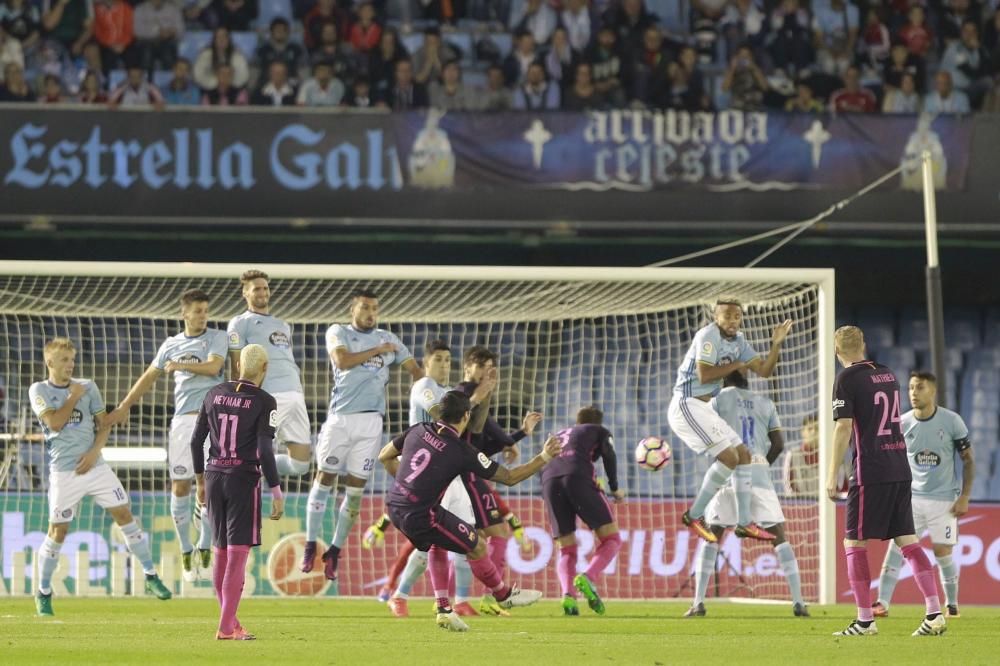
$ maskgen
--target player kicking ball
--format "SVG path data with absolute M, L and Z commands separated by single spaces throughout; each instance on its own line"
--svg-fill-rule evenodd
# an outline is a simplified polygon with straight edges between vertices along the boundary
M 848 576 L 859 614 L 846 629 L 833 635 L 840 636 L 868 636 L 877 634 L 870 597 L 871 579 L 867 555 L 867 539 L 893 540 L 914 571 L 914 579 L 925 600 L 926 616 L 912 636 L 940 635 L 946 631 L 946 620 L 942 613 L 933 570 L 915 535 L 911 485 L 912 478 L 907 453 L 907 445 L 900 428 L 899 401 L 899 384 L 891 369 L 867 359 L 863 334 L 856 326 L 843 326 L 835 332 L 835 352 L 844 369 L 837 377 L 834 388 L 833 415 L 835 420 L 833 453 L 827 475 L 827 493 L 831 500 L 839 498 L 838 467 L 854 437 L 852 452 L 854 473 L 847 497 L 845 547 Z
M 792 546 L 787 542 L 784 527 L 785 518 L 770 476 L 770 466 L 781 455 L 784 445 L 780 424 L 774 402 L 749 390 L 748 381 L 743 372 L 734 372 L 725 378 L 725 387 L 712 401 L 712 406 L 731 427 L 741 429 L 751 451 L 752 486 L 751 517 L 774 535 L 773 548 L 789 586 L 793 604 L 793 614 L 797 617 L 809 617 L 810 613 L 802 597 L 800 571 Z M 696 590 L 692 606 L 682 617 L 698 617 L 706 615 L 704 603 L 709 582 L 715 568 L 719 544 L 703 541 L 695 564 Z M 717 540 L 721 540 L 725 528 L 735 526 L 737 518 L 736 498 L 731 487 L 724 487 L 711 501 L 706 511 L 707 522 Z
M 929 534 L 946 598 L 946 617 L 951 618 L 961 617 L 958 606 L 959 568 L 952 558 L 952 550 L 958 539 L 958 519 L 968 512 L 970 495 L 975 476 L 975 464 L 967 426 L 959 414 L 937 405 L 937 379 L 930 372 L 913 372 L 909 381 L 909 396 L 913 409 L 901 416 L 901 428 L 906 441 L 907 453 L 913 479 L 911 487 L 915 528 L 918 535 Z M 903 562 L 901 550 L 893 543 L 886 553 L 879 584 L 879 599 L 873 606 L 874 617 L 888 617 L 888 610 Z M 955 457 L 960 457 L 963 463 L 961 485 L 956 481 Z
M 100 454 L 110 434 L 104 403 L 99 390 L 93 381 L 72 378 L 77 349 L 68 338 L 55 338 L 44 346 L 44 358 L 48 373 L 47 380 L 32 384 L 28 391 L 31 407 L 39 421 L 51 459 L 48 499 L 50 520 L 47 535 L 36 555 L 40 561 L 38 586 L 35 597 L 36 612 L 41 616 L 53 616 L 51 580 L 58 565 L 60 552 L 80 501 L 88 496 L 109 513 L 124 535 L 127 548 L 141 563 L 145 576 L 145 591 L 165 601 L 173 596 L 159 578 L 153 565 L 150 543 L 130 511 L 128 496 L 120 481 Z
M 723 378 L 735 371 L 747 369 L 764 378 L 770 377 L 776 367 L 781 347 L 792 327 L 792 322 L 788 319 L 774 328 L 771 347 L 766 359 L 762 359 L 751 346 L 740 329 L 743 317 L 743 309 L 740 301 L 729 296 L 717 299 L 713 313 L 714 321 L 697 331 L 678 371 L 672 399 L 668 409 L 668 421 L 671 429 L 695 453 L 716 458 L 707 471 L 694 502 L 682 516 L 682 522 L 707 542 L 716 543 L 716 538 L 704 522 L 705 508 L 722 486 L 731 480 L 737 501 L 737 525 L 734 532 L 738 537 L 772 541 L 775 536 L 751 521 L 752 482 L 751 455 L 747 444 L 709 404 L 711 397 L 720 390 Z
M 243 347 L 240 353 L 240 379 L 218 385 L 209 391 L 200 408 L 190 445 L 196 477 L 198 501 L 207 505 L 212 525 L 214 552 L 213 583 L 220 606 L 220 618 L 216 635 L 216 640 L 254 640 L 255 636 L 244 629 L 236 617 L 244 586 L 246 566 L 251 548 L 261 544 L 261 470 L 272 495 L 270 519 L 277 520 L 282 517 L 284 501 L 272 446 L 278 417 L 276 399 L 260 388 L 268 370 L 268 357 L 264 348 L 253 343 Z M 207 466 L 203 447 L 207 435 L 210 443 Z
M 469 628 L 452 608 L 449 595 L 448 551 L 468 557 L 473 574 L 491 590 L 499 605 L 506 609 L 534 604 L 542 597 L 540 590 L 520 590 L 516 584 L 508 585 L 487 553 L 486 546 L 474 526 L 441 507 L 439 501 L 452 479 L 466 472 L 510 486 L 518 483 L 537 473 L 560 452 L 560 441 L 553 436 L 547 440 L 541 453 L 527 463 L 511 469 L 499 465 L 461 439 L 471 419 L 471 404 L 468 396 L 458 391 L 449 391 L 441 399 L 437 422 L 417 424 L 395 438 L 380 451 L 379 459 L 395 480 L 387 498 L 388 512 L 393 524 L 420 550 L 428 553 L 428 562 L 437 605 L 436 621 L 439 627 L 455 631 L 465 631 Z

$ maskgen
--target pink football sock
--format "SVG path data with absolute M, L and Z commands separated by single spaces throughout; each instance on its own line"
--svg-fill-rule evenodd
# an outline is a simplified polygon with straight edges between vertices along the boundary
M 446 608 L 450 606 L 450 599 L 448 591 L 449 585 L 449 570 L 448 551 L 435 545 L 428 550 L 428 568 L 434 592 L 439 608 Z
M 470 568 L 477 579 L 483 583 L 498 600 L 506 599 L 510 592 L 509 586 L 503 582 L 501 574 L 490 557 L 481 557 L 478 559 L 469 559 Z
M 573 583 L 573 579 L 575 574 L 578 554 L 578 546 L 575 544 L 567 546 L 561 546 L 557 565 L 557 572 L 563 595 L 577 596 L 575 590 Z
M 621 535 L 617 532 L 601 540 L 589 565 L 586 571 L 587 577 L 594 583 L 597 578 L 614 558 L 618 553 L 622 545 Z
M 926 612 L 928 615 L 940 613 L 941 609 L 936 580 L 930 561 L 917 542 L 901 548 L 902 553 L 908 562 L 914 574 L 914 579 L 925 599 Z
M 214 554 L 213 573 L 213 583 L 220 609 L 223 602 L 223 585 L 228 558 L 226 548 L 213 547 Z
M 219 631 L 224 634 L 231 634 L 236 628 L 236 617 L 244 586 L 246 564 L 250 550 L 250 546 L 231 546 L 228 549 L 225 576 L 222 587 L 222 608 L 219 627 Z
M 870 595 L 870 588 L 871 580 L 867 556 L 867 549 L 862 547 L 845 547 L 849 580 L 856 602 L 858 613 L 858 621 L 869 622 L 873 620 Z
M 489 536 L 487 540 L 488 556 L 495 566 L 501 577 L 506 567 L 507 537 L 499 536 Z

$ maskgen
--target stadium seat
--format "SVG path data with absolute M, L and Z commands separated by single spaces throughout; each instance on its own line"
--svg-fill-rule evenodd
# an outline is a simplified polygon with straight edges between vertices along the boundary
M 187 31 L 181 38 L 178 47 L 178 56 L 185 58 L 193 63 L 196 59 L 199 53 L 211 43 L 212 37 L 212 33 L 208 31 Z
M 971 429 L 986 431 L 996 431 L 1000 430 L 1000 417 L 996 411 L 976 410 L 971 413 L 967 426 Z
M 400 38 L 403 45 L 411 56 L 412 57 L 415 53 L 423 44 L 424 36 L 422 32 L 414 32 L 409 34 L 403 35 Z
M 657 15 L 661 26 L 670 33 L 674 35 L 687 35 L 691 32 L 689 8 L 689 3 L 679 0 L 646 0 L 646 6 L 649 11 Z
M 465 32 L 455 32 L 453 33 L 447 33 L 443 35 L 443 41 L 450 45 L 458 51 L 460 56 L 461 63 L 471 64 L 475 59 L 474 40 L 472 34 Z
M 901 315 L 899 326 L 899 343 L 908 346 L 918 349 L 925 350 L 929 348 L 929 332 L 926 311 L 914 308 L 906 308 Z
M 117 321 L 110 319 L 106 320 L 95 320 L 91 327 L 91 347 L 96 363 L 108 363 L 129 362 L 132 353 L 131 342 L 127 336 L 127 330 L 122 330 Z
M 267 32 L 271 22 L 274 18 L 282 17 L 291 21 L 293 17 L 293 12 L 290 0 L 260 0 L 259 7 L 259 12 L 256 24 L 257 29 L 262 32 Z
M 500 59 L 501 60 L 507 57 L 513 51 L 513 36 L 509 33 L 491 33 L 487 38 L 495 44 L 498 50 Z
M 108 91 L 114 91 L 124 84 L 127 78 L 127 72 L 123 69 L 113 69 L 108 74 Z
M 234 46 L 242 52 L 249 62 L 253 60 L 258 46 L 258 33 L 250 31 L 244 31 L 240 32 L 233 32 L 231 38 Z
M 990 484 L 991 478 L 983 475 L 979 474 L 974 480 L 970 496 L 973 501 L 981 500 L 998 499 L 990 496 Z
M 903 347 L 889 347 L 871 351 L 870 356 L 872 359 L 892 369 L 900 380 L 901 385 L 905 384 L 905 378 L 910 374 L 908 373 L 917 367 L 915 351 L 911 348 Z
M 968 367 L 970 370 L 978 368 L 995 368 L 1000 367 L 1000 346 L 995 347 L 990 347 L 975 349 L 968 353 Z
M 857 313 L 857 325 L 863 330 L 868 348 L 887 349 L 895 345 L 895 325 L 892 314 L 883 309 L 860 308 Z
M 945 340 L 948 348 L 966 351 L 980 348 L 982 344 L 982 328 L 978 313 L 964 311 L 948 312 L 945 317 Z
M 990 481 L 987 496 L 988 499 L 994 501 L 1000 500 L 1000 466 L 994 472 Z
M 173 72 L 168 70 L 157 70 L 153 72 L 153 84 L 162 90 L 168 87 L 173 78 Z

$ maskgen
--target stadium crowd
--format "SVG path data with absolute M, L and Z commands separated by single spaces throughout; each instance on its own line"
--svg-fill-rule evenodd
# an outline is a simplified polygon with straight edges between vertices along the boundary
M 549 0 L 1 0 L 0 11 L 0 101 L 132 105 L 378 106 L 398 110 L 433 106 L 450 110 L 575 110 L 617 108 L 785 110 L 884 113 L 1000 111 L 1000 11 L 995 0 Z

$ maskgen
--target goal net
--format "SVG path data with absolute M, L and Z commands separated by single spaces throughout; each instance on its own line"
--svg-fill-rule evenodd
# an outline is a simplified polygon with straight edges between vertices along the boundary
M 771 380 L 751 379 L 751 388 L 775 401 L 783 425 L 787 451 L 799 447 L 799 426 L 825 403 L 832 377 L 833 271 L 756 269 L 656 269 L 315 266 L 256 266 L 270 274 L 271 313 L 293 326 L 292 346 L 301 374 L 314 435 L 325 420 L 332 378 L 323 336 L 331 323 L 347 323 L 350 291 L 360 285 L 376 290 L 380 303 L 380 325 L 398 335 L 419 361 L 428 339 L 443 338 L 453 349 L 452 383 L 461 381 L 461 353 L 472 344 L 483 344 L 499 353 L 500 384 L 491 409 L 506 429 L 515 430 L 527 410 L 541 411 L 545 418 L 533 437 L 520 443 L 524 459 L 538 451 L 546 434 L 571 425 L 580 406 L 599 405 L 616 442 L 620 483 L 629 499 L 614 508 L 625 544 L 602 581 L 603 595 L 620 598 L 690 598 L 697 541 L 679 522 L 711 461 L 696 456 L 669 432 L 666 415 L 677 370 L 695 332 L 711 319 L 708 305 L 720 294 L 736 294 L 745 304 L 744 332 L 757 351 L 768 352 L 772 327 L 789 317 L 796 322 Z M 162 340 L 182 330 L 178 298 L 185 289 L 201 288 L 211 296 L 209 326 L 224 329 L 229 319 L 245 309 L 237 277 L 248 265 L 0 262 L 0 369 L 2 450 L 7 472 L 0 485 L 3 591 L 20 595 L 32 590 L 32 564 L 46 527 L 47 456 L 26 395 L 31 383 L 47 377 L 41 351 L 44 341 L 58 335 L 70 337 L 78 348 L 75 376 L 95 380 L 109 408 L 117 403 L 149 364 Z M 328 586 L 320 574 L 298 574 L 297 556 L 304 528 L 305 498 L 312 475 L 284 480 L 291 491 L 284 519 L 265 523 L 263 547 L 253 557 L 247 588 L 257 594 L 330 594 L 374 596 L 403 539 L 391 529 L 382 548 L 364 551 L 359 543 L 365 527 L 380 514 L 390 479 L 377 468 L 343 557 L 338 586 Z M 179 594 L 210 594 L 210 575 L 196 585 L 181 582 L 177 541 L 170 515 L 165 449 L 172 412 L 172 380 L 165 376 L 111 435 L 106 456 L 128 490 L 141 525 L 151 536 L 163 579 Z M 65 547 L 55 587 L 80 594 L 123 593 L 132 573 L 119 536 L 105 513 L 85 498 Z M 806 600 L 828 600 L 832 585 L 832 513 L 815 494 L 791 496 L 781 475 L 781 458 L 771 467 L 786 519 L 786 531 L 798 557 Z M 524 523 L 533 548 L 523 553 L 512 539 L 507 546 L 511 577 L 557 598 L 556 553 L 537 478 L 501 492 Z M 788 589 L 772 549 L 725 537 L 708 596 L 788 599 Z M 635 444 L 650 434 L 670 438 L 674 460 L 660 472 L 643 471 L 632 460 Z M 394 369 L 388 390 L 387 437 L 406 427 L 410 377 Z M 589 531 L 578 531 L 581 568 L 594 549 Z M 329 540 L 338 499 L 329 503 L 323 538 Z M 430 593 L 425 582 L 414 593 Z

